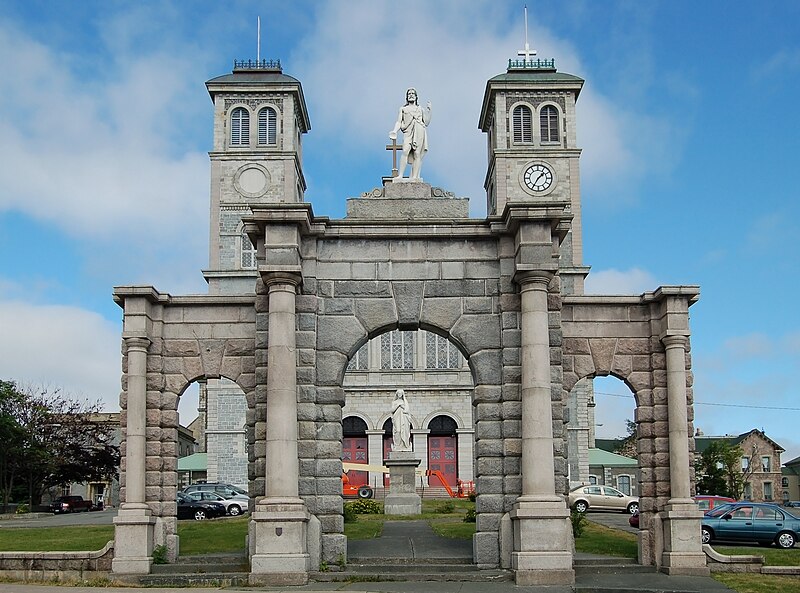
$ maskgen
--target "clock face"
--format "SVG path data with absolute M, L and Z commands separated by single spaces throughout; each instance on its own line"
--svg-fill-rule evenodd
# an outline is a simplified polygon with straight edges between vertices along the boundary
M 538 163 L 530 166 L 526 169 L 523 176 L 523 180 L 526 186 L 531 190 L 535 192 L 543 192 L 550 188 L 553 183 L 554 178 L 553 173 L 549 167 L 543 164 Z

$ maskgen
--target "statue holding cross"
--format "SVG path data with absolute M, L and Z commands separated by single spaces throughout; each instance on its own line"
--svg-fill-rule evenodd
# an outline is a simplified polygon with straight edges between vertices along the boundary
M 402 152 L 397 174 L 395 176 L 395 168 L 393 165 L 393 181 L 402 181 L 405 170 L 407 164 L 411 164 L 411 174 L 407 181 L 421 181 L 420 174 L 422 160 L 428 149 L 427 134 L 427 127 L 430 123 L 431 113 L 431 102 L 429 101 L 425 109 L 418 105 L 418 96 L 415 88 L 409 88 L 406 93 L 406 103 L 399 111 L 398 118 L 393 129 L 389 132 L 389 137 L 393 142 L 391 147 L 387 146 L 387 150 L 393 150 L 394 161 L 396 162 L 397 148 L 396 140 L 398 130 L 403 132 Z

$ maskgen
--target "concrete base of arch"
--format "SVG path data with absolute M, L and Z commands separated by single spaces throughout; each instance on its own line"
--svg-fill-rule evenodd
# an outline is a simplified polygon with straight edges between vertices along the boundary
M 515 504 L 510 516 L 513 528 L 513 550 L 511 554 L 511 567 L 514 572 L 516 584 L 522 586 L 549 585 L 569 585 L 575 583 L 575 573 L 573 567 L 573 557 L 574 543 L 568 509 L 562 500 L 519 501 Z
M 153 550 L 154 530 L 156 519 L 151 513 L 149 506 L 145 504 L 127 504 L 122 507 L 113 521 L 115 528 L 114 558 L 112 562 L 112 573 L 119 575 L 136 575 L 149 574 L 151 570 Z
M 666 506 L 661 515 L 664 549 L 662 553 L 660 571 L 670 575 L 708 576 L 710 573 L 703 550 L 700 536 L 702 513 L 691 499 L 671 501 Z
M 308 582 L 309 572 L 316 569 L 319 564 L 319 521 L 309 513 L 302 499 L 265 498 L 258 502 L 252 515 L 249 538 L 251 543 L 251 570 L 248 581 L 252 585 L 302 585 Z

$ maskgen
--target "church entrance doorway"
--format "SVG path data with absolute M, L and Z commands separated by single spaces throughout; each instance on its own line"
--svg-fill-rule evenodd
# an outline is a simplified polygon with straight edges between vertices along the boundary
M 343 462 L 360 464 L 369 464 L 367 429 L 367 424 L 362 419 L 355 416 L 351 416 L 343 419 L 342 458 Z M 352 470 L 347 474 L 351 484 L 369 484 L 369 473 L 365 471 L 356 471 Z
M 450 487 L 454 489 L 457 487 L 458 471 L 458 465 L 457 454 L 458 446 L 456 430 L 457 426 L 455 421 L 448 416 L 440 415 L 433 418 L 428 425 L 429 430 L 428 439 L 428 468 L 432 471 L 438 471 Z M 438 479 L 430 475 L 428 483 L 431 487 L 441 486 Z

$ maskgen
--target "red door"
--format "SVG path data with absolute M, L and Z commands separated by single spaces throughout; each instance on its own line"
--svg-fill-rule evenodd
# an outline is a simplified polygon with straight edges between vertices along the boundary
M 457 487 L 457 441 L 456 437 L 448 436 L 429 436 L 428 441 L 428 468 L 431 470 L 437 470 L 441 472 L 448 484 L 454 489 Z M 428 483 L 432 487 L 442 487 L 438 478 L 431 476 Z
M 348 463 L 353 463 L 368 464 L 368 458 L 367 437 L 343 437 L 342 442 L 343 451 L 342 452 L 342 461 Z M 351 470 L 347 473 L 350 484 L 357 486 L 368 484 L 369 476 L 368 472 L 356 471 Z

